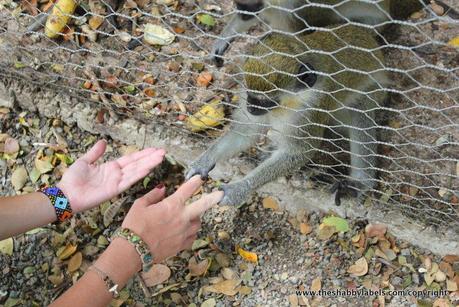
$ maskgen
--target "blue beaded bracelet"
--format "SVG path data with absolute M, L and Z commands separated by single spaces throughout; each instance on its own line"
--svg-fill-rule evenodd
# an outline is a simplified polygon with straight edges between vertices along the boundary
M 38 190 L 45 195 L 50 199 L 51 203 L 54 207 L 57 218 L 60 222 L 64 221 L 72 217 L 72 210 L 69 202 L 67 198 L 61 190 L 57 187 L 46 187 Z

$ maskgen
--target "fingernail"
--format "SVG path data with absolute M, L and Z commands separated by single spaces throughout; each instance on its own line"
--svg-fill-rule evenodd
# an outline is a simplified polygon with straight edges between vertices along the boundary
M 154 188 L 159 189 L 163 189 L 165 187 L 164 183 L 160 183 Z

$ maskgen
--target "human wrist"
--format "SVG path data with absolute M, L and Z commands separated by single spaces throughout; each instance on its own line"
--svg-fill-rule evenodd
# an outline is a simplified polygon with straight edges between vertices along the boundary
M 114 238 L 108 247 L 95 263 L 98 268 L 106 273 L 115 283 L 119 285 L 119 290 L 123 287 L 131 277 L 141 269 L 141 261 L 139 256 L 134 247 L 127 241 L 121 238 Z
M 73 193 L 72 192 L 72 188 L 68 186 L 68 185 L 61 182 L 60 182 L 55 185 L 55 186 L 61 190 L 64 194 L 68 200 L 73 211 L 73 213 L 78 213 L 84 211 L 84 210 L 76 198 L 75 198 Z

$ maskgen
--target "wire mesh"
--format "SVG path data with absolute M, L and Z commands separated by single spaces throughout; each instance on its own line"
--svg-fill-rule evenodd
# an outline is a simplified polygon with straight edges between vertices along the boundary
M 81 99 L 92 101 L 96 111 L 95 120 L 102 123 L 114 115 L 135 118 L 145 123 L 165 125 L 196 137 L 216 138 L 226 133 L 238 135 L 223 146 L 225 153 L 214 154 L 215 160 L 243 151 L 260 164 L 249 176 L 249 185 L 255 187 L 280 175 L 287 176 L 299 171 L 307 186 L 338 188 L 338 192 L 350 185 L 365 193 L 359 198 L 365 204 L 398 211 L 416 222 L 459 230 L 459 94 L 458 15 L 459 5 L 454 1 L 444 1 L 451 9 L 438 2 L 406 1 L 235 1 L 218 1 L 166 0 L 86 1 L 62 0 L 54 1 L 0 0 L 0 69 L 4 78 L 14 78 L 54 88 Z

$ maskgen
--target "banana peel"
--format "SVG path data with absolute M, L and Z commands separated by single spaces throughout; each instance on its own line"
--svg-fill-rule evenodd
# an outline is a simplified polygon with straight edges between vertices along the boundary
M 204 106 L 198 111 L 194 114 L 189 117 L 186 122 L 187 128 L 193 132 L 198 132 L 203 131 L 209 128 L 219 126 L 223 121 L 225 117 L 224 110 L 224 106 L 220 102 L 220 100 L 212 100 L 211 102 Z
M 49 38 L 54 38 L 58 36 L 64 29 L 71 17 L 75 10 L 77 6 L 77 0 L 58 0 L 54 6 L 50 14 L 47 19 L 45 27 L 45 35 Z

